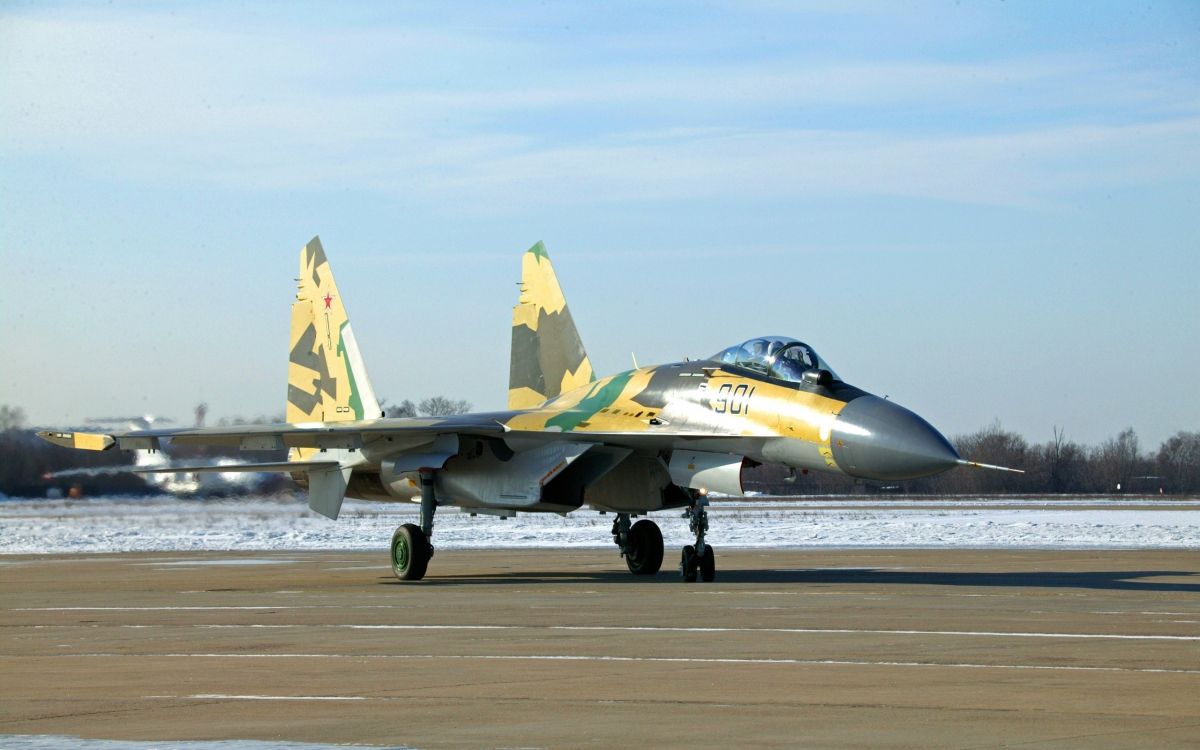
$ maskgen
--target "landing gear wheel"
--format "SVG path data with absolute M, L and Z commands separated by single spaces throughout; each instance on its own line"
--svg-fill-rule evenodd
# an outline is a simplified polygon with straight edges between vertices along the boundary
M 686 545 L 683 549 L 680 569 L 683 581 L 688 583 L 695 582 L 697 579 L 699 560 L 693 545 Z
M 631 573 L 638 575 L 653 575 L 658 572 L 662 564 L 664 552 L 663 537 L 657 524 L 648 519 L 643 519 L 634 524 L 629 531 L 625 554 L 626 563 Z
M 408 581 L 421 580 L 425 574 L 433 551 L 426 535 L 419 526 L 412 524 L 403 524 L 394 532 L 391 544 L 391 561 L 393 572 L 398 579 Z
M 705 545 L 705 555 L 698 557 L 699 574 L 702 581 L 707 582 L 712 582 L 715 577 L 715 555 L 714 548 L 710 545 Z

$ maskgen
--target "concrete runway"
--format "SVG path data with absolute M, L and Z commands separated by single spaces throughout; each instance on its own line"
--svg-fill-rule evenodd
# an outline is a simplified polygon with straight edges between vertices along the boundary
M 1001 747 L 1200 747 L 1200 555 L 1193 551 L 870 550 L 718 551 L 718 581 L 683 585 L 672 572 L 641 580 L 628 575 L 614 550 L 439 551 L 424 583 L 399 584 L 386 566 L 386 553 L 214 553 L 0 557 L 0 735 L 48 734 L 121 739 L 256 739 L 428 747 Z

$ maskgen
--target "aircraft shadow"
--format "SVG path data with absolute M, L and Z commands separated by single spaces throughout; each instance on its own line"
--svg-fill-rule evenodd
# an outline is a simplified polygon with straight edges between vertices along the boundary
M 738 570 L 718 570 L 715 584 L 696 583 L 697 586 L 724 584 L 867 584 L 881 586 L 943 586 L 997 588 L 1047 588 L 1158 592 L 1200 593 L 1200 573 L 1193 571 L 1092 571 L 970 572 L 914 571 L 862 568 Z M 665 567 L 654 577 L 636 577 L 623 570 L 589 572 L 511 571 L 460 576 L 439 576 L 433 573 L 418 585 L 436 586 L 492 585 L 578 582 L 592 584 L 680 585 L 678 572 Z M 1199 580 L 1195 583 L 1146 580 L 1164 577 L 1186 577 Z M 381 579 L 379 583 L 387 585 L 411 585 L 393 579 Z

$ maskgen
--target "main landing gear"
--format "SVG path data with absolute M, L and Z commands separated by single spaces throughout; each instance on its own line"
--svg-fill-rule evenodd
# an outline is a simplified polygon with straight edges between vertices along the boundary
M 663 537 L 657 524 L 648 519 L 642 519 L 631 525 L 629 513 L 618 513 L 614 521 L 612 532 L 614 542 L 619 547 L 631 573 L 638 575 L 653 575 L 659 571 L 663 560 L 664 552 Z
M 434 491 L 435 472 L 422 470 L 420 474 L 421 492 L 421 525 L 405 524 L 396 529 L 393 535 L 391 545 L 391 560 L 393 572 L 398 579 L 406 581 L 420 580 L 425 576 L 429 562 L 435 551 L 431 541 L 434 519 L 437 503 Z
M 631 573 L 638 575 L 653 575 L 660 570 L 664 553 L 662 533 L 656 523 L 648 519 L 642 519 L 631 525 L 630 513 L 618 513 L 613 523 L 612 534 L 614 543 L 619 547 Z M 705 536 L 708 529 L 707 499 L 703 494 L 693 493 L 692 504 L 685 511 L 683 516 L 689 520 L 689 526 L 696 539 L 695 544 L 683 547 L 679 570 L 683 581 L 692 582 L 699 580 L 710 582 L 715 579 L 715 555 L 713 547 L 705 542 Z
M 682 579 L 686 582 L 695 582 L 698 576 L 703 582 L 712 582 L 715 577 L 715 556 L 713 547 L 705 542 L 705 537 L 708 527 L 708 519 L 705 507 L 709 503 L 704 495 L 693 495 L 693 504 L 686 509 L 683 516 L 689 520 L 689 527 L 696 537 L 695 545 L 688 545 L 683 548 L 680 568 Z

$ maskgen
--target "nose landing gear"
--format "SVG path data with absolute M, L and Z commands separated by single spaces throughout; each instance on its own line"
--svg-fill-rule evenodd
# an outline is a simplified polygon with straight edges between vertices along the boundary
M 708 503 L 706 496 L 697 494 L 693 499 L 693 504 L 686 509 L 682 517 L 689 519 L 689 529 L 696 537 L 695 545 L 688 545 L 683 548 L 680 569 L 683 582 L 695 582 L 698 578 L 706 583 L 715 579 L 715 555 L 713 547 L 705 542 L 705 535 L 708 529 L 708 519 L 705 507 Z

